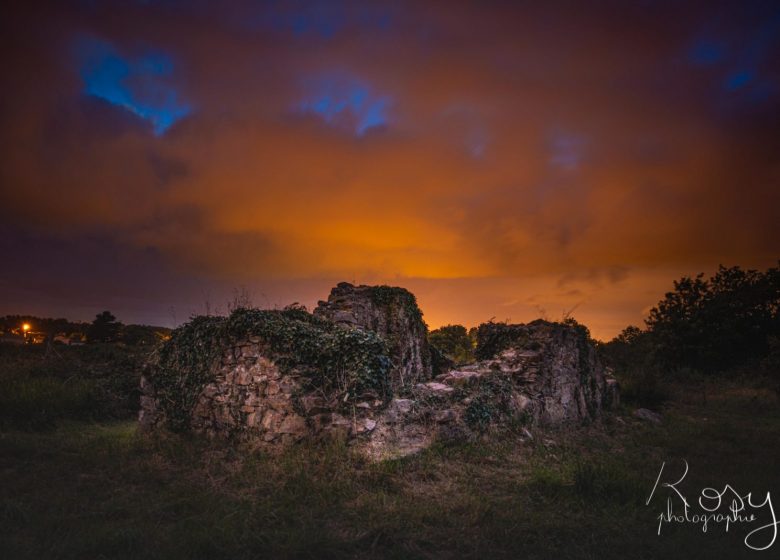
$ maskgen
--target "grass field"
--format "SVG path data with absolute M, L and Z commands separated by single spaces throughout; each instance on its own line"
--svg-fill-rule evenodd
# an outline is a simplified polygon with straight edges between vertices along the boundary
M 750 552 L 742 542 L 747 531 L 739 526 L 726 533 L 716 525 L 703 534 L 698 526 L 683 524 L 656 533 L 664 496 L 644 505 L 664 460 L 678 467 L 685 458 L 692 470 L 680 488 L 694 500 L 703 487 L 730 484 L 741 492 L 772 493 L 780 515 L 780 409 L 775 394 L 722 383 L 710 387 L 706 400 L 688 387 L 673 387 L 660 427 L 633 418 L 628 407 L 591 425 L 567 431 L 537 431 L 528 443 L 512 433 L 462 445 L 435 447 L 412 458 L 371 465 L 338 442 L 294 448 L 278 456 L 181 436 L 141 437 L 132 418 L 72 419 L 65 411 L 45 429 L 6 422 L 0 434 L 0 557 L 5 559 L 180 558 L 710 558 L 777 558 L 780 542 L 766 553 Z

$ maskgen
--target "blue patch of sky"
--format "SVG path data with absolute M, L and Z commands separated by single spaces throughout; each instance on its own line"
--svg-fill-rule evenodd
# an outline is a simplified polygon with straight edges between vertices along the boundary
M 347 127 L 358 136 L 362 136 L 371 129 L 387 125 L 391 103 L 391 97 L 377 94 L 366 82 L 355 77 L 341 74 L 325 75 L 304 81 L 304 94 L 295 109 L 303 114 L 315 114 L 330 125 Z
M 756 77 L 753 71 L 749 69 L 744 69 L 742 70 L 738 70 L 728 75 L 724 81 L 723 87 L 727 91 L 731 92 L 736 91 L 749 84 Z
M 694 65 L 716 68 L 719 76 L 717 84 L 720 91 L 728 95 L 732 102 L 758 102 L 780 89 L 763 70 L 764 63 L 777 50 L 780 37 L 780 12 L 769 17 L 762 17 L 760 22 L 751 29 L 746 30 L 742 40 L 736 40 L 733 34 L 725 27 L 718 32 L 710 32 L 695 39 L 688 50 L 688 60 Z
M 148 50 L 132 56 L 121 53 L 110 43 L 94 38 L 81 38 L 76 45 L 76 53 L 85 94 L 101 99 L 130 112 L 151 124 L 155 135 L 162 135 L 176 122 L 192 112 L 191 106 L 183 100 L 172 80 L 174 69 L 174 63 L 170 56 L 157 50 Z
M 703 38 L 695 41 L 688 52 L 688 59 L 693 63 L 697 65 L 708 66 L 716 64 L 724 60 L 728 51 L 725 43 L 714 39 L 709 39 Z

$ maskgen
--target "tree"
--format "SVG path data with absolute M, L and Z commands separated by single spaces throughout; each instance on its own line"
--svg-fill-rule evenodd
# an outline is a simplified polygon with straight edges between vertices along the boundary
M 694 278 L 685 277 L 674 283 L 674 291 L 668 293 L 651 311 L 646 323 L 659 360 L 665 367 L 685 367 L 705 371 L 718 371 L 759 361 L 769 352 L 769 339 L 780 334 L 780 274 L 777 268 L 772 268 L 763 273 L 753 270 L 743 270 L 738 267 L 728 268 L 721 266 L 715 276 L 705 281 L 702 273 Z
M 104 311 L 98 314 L 90 326 L 87 333 L 87 338 L 89 342 L 115 342 L 118 340 L 122 324 L 116 321 L 116 317 L 108 311 Z
M 428 337 L 429 343 L 446 357 L 451 360 L 456 364 L 462 364 L 469 363 L 474 361 L 474 347 L 471 339 L 465 327 L 458 325 L 446 325 L 429 333 Z

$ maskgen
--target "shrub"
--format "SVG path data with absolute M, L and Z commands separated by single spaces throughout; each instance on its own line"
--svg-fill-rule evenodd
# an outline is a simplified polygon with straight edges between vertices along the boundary
M 626 370 L 622 370 L 616 374 L 620 383 L 620 390 L 621 400 L 643 407 L 655 409 L 670 397 L 664 384 L 660 370 L 654 365 L 639 365 Z
M 379 306 L 394 305 L 400 305 L 405 311 L 408 316 L 414 321 L 423 321 L 422 317 L 422 313 L 413 294 L 404 288 L 383 285 L 368 287 L 371 300 L 374 304 Z
M 494 423 L 511 415 L 511 398 L 513 385 L 510 378 L 498 375 L 480 379 L 479 389 L 465 410 L 465 421 L 471 428 L 481 432 L 486 430 L 490 424 Z
M 475 352 L 475 357 L 479 360 L 483 360 L 492 358 L 502 351 L 514 345 L 523 345 L 529 341 L 528 329 L 523 325 L 514 325 L 503 323 L 498 323 L 490 321 L 479 326 L 477 330 L 477 346 Z

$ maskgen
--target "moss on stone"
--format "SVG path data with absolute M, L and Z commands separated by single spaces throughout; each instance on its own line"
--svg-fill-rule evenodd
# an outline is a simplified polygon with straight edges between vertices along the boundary
M 416 298 L 412 293 L 405 289 L 400 287 L 393 287 L 385 285 L 379 286 L 370 286 L 368 290 L 372 303 L 378 306 L 400 305 L 409 317 L 413 320 L 418 320 L 422 323 L 422 313 L 417 303 Z

